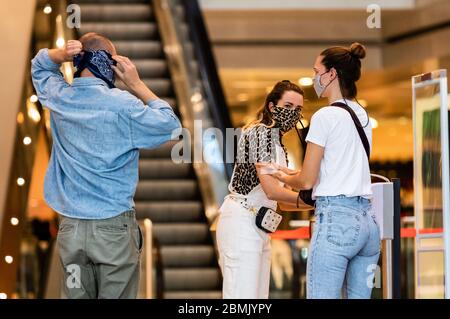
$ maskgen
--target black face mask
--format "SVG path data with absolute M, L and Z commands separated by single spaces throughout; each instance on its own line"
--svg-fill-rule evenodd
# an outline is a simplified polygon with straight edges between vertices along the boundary
M 111 66 L 113 65 L 117 65 L 116 61 L 112 59 L 112 57 L 110 53 L 104 50 L 100 50 L 96 51 L 83 51 L 83 54 L 79 54 L 75 56 L 73 61 L 74 65 L 78 69 L 74 75 L 75 78 L 80 77 L 83 70 L 87 68 L 92 72 L 94 76 L 103 80 L 107 83 L 110 88 L 114 88 L 116 86 L 114 85 L 115 79 L 114 72 Z
M 276 127 L 280 128 L 281 131 L 285 133 L 286 132 L 290 131 L 291 129 L 295 127 L 300 118 L 300 110 L 299 108 L 293 109 L 289 109 L 284 107 L 276 106 L 275 106 L 272 112 L 272 116 L 276 123 Z

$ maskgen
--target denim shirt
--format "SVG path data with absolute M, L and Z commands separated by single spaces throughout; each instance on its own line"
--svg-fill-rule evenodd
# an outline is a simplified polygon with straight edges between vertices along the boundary
M 173 131 L 181 128 L 180 122 L 169 105 L 163 99 L 151 100 L 146 104 L 128 92 L 118 89 L 110 89 L 103 80 L 93 77 L 75 78 L 71 85 L 66 82 L 59 70 L 60 66 L 51 60 L 46 49 L 42 49 L 32 61 L 32 79 L 40 102 L 49 109 L 53 141 L 52 151 L 45 179 L 44 192 L 45 200 L 56 212 L 69 217 L 81 219 L 105 219 L 117 216 L 123 212 L 134 208 L 134 196 L 138 181 L 139 148 L 154 148 L 170 140 Z

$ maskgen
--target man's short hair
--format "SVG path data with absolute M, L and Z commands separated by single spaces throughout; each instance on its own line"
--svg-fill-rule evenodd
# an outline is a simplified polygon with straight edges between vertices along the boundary
M 83 47 L 83 50 L 89 51 L 98 50 L 105 50 L 111 54 L 114 55 L 116 54 L 116 50 L 115 47 L 111 41 L 107 38 L 101 35 L 94 32 L 90 32 L 85 34 L 78 40 L 82 43 Z

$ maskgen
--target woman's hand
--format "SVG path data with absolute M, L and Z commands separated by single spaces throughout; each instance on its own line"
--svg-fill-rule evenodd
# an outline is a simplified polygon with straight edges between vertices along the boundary
M 291 174 L 287 174 L 283 171 L 279 170 L 278 171 L 270 175 L 273 177 L 284 183 L 286 183 L 289 176 L 293 175 Z
M 288 175 L 295 175 L 301 172 L 299 171 L 301 170 L 294 170 L 287 168 L 289 167 L 284 167 L 280 166 L 279 169 L 281 171 Z
M 260 172 L 261 174 L 266 175 L 270 175 L 283 182 L 286 182 L 286 177 L 294 175 L 298 173 L 298 171 L 292 170 L 286 167 L 283 167 L 279 165 L 272 163 L 255 163 L 256 167 Z

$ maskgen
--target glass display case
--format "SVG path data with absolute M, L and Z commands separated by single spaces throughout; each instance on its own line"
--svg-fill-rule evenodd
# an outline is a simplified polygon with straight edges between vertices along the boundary
M 412 77 L 413 101 L 414 147 L 414 178 L 415 200 L 416 234 L 416 298 L 450 298 L 450 281 L 448 277 L 450 268 L 449 249 L 449 236 L 448 232 L 450 220 L 449 201 L 449 135 L 447 78 L 446 69 L 432 72 Z

